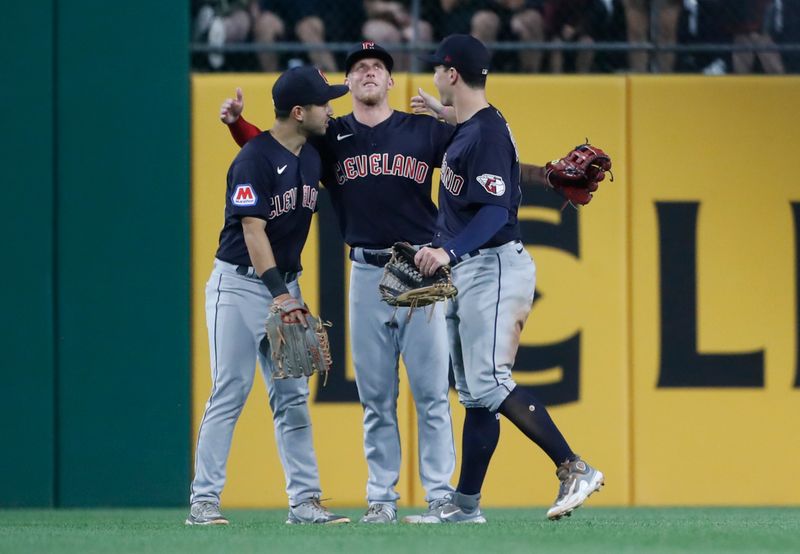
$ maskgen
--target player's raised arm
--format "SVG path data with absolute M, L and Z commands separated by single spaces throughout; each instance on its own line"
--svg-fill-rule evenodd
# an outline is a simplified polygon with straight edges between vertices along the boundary
M 440 101 L 433 96 L 425 92 L 422 88 L 418 88 L 418 95 L 411 98 L 411 106 L 413 114 L 425 114 L 430 115 L 444 121 L 449 124 L 455 126 L 457 122 L 456 119 L 455 110 L 451 107 L 444 106 Z
M 228 98 L 224 100 L 220 110 L 220 120 L 227 125 L 230 125 L 236 122 L 239 118 L 244 108 L 242 88 L 236 87 L 236 98 Z
M 551 188 L 547 182 L 545 175 L 545 167 L 536 165 L 523 163 L 521 161 L 520 166 L 521 177 L 520 175 L 521 183 L 525 185 L 537 185 L 544 186 L 548 188 Z
M 220 108 L 220 119 L 228 128 L 235 142 L 241 147 L 254 137 L 261 133 L 261 130 L 256 126 L 246 121 L 242 116 L 244 106 L 243 93 L 241 89 L 237 87 L 236 92 L 236 98 L 228 98 L 224 100 Z

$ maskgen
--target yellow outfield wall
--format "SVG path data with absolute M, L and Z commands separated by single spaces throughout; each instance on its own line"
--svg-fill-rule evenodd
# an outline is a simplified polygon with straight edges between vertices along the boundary
M 517 381 L 545 401 L 574 450 L 605 470 L 608 486 L 591 501 L 596 505 L 698 504 L 800 504 L 800 479 L 765 479 L 775 461 L 800 455 L 798 372 L 797 238 L 800 215 L 800 186 L 792 172 L 798 149 L 800 78 L 739 78 L 594 76 L 590 77 L 495 76 L 489 79 L 488 96 L 510 121 L 523 161 L 541 165 L 588 138 L 613 155 L 615 182 L 604 182 L 595 200 L 586 209 L 560 211 L 556 195 L 526 185 L 520 210 L 524 240 L 537 265 L 537 298 L 524 332 L 515 370 Z M 346 324 L 347 253 L 324 200 L 304 251 L 301 287 L 312 310 L 335 314 L 334 353 L 340 357 L 335 382 L 321 392 L 312 378 L 312 420 L 324 494 L 333 506 L 365 505 L 366 466 L 362 446 L 361 407 L 355 395 Z M 269 91 L 277 75 L 193 75 L 192 196 L 192 244 L 193 428 L 196 433 L 211 386 L 203 294 L 223 220 L 225 173 L 238 148 L 218 118 L 219 104 L 239 86 L 244 89 L 247 119 L 265 130 L 274 122 Z M 263 380 L 259 376 L 235 431 L 223 501 L 226 506 L 285 506 L 286 497 Z M 501 440 L 482 492 L 486 506 L 547 505 L 558 488 L 551 461 L 507 421 L 502 422 Z M 416 419 L 402 366 L 399 412 L 403 459 L 400 483 L 401 505 L 423 505 L 425 496 L 417 475 Z M 433 92 L 431 76 L 398 74 L 389 100 L 394 109 L 405 109 L 418 86 Z M 451 393 L 455 443 L 459 446 L 464 412 Z M 332 103 L 337 116 L 350 112 L 348 96 Z M 331 82 L 343 81 L 342 74 L 329 76 Z
M 798 224 L 793 206 L 800 206 L 800 183 L 794 173 L 800 139 L 800 78 L 736 77 L 719 79 L 642 77 L 630 80 L 628 152 L 631 164 L 630 183 L 631 293 L 633 436 L 633 497 L 636 504 L 800 504 L 800 479 L 773 471 L 786 460 L 800 455 L 800 393 L 798 378 Z

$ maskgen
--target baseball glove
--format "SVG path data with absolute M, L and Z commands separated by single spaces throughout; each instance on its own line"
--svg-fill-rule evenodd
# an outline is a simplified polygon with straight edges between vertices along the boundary
M 326 329 L 331 324 L 311 315 L 307 307 L 301 304 L 293 298 L 285 302 L 273 304 L 266 322 L 266 335 L 261 344 L 262 353 L 267 356 L 267 347 L 273 363 L 272 378 L 277 379 L 307 377 L 316 372 L 323 376 L 325 383 L 332 363 L 329 342 Z M 307 328 L 288 315 L 295 311 L 301 311 L 306 319 Z
M 414 262 L 414 258 L 417 251 L 412 245 L 404 242 L 398 242 L 393 245 L 391 258 L 384 268 L 384 273 L 379 285 L 379 289 L 382 299 L 391 306 L 417 308 L 455 297 L 458 292 L 452 281 L 449 267 L 440 267 L 435 274 L 429 277 L 423 276 Z
M 545 176 L 547 184 L 565 199 L 562 209 L 568 204 L 575 206 L 588 204 L 591 200 L 594 192 L 598 189 L 599 184 L 605 177 L 605 171 L 610 172 L 612 164 L 611 159 L 603 150 L 588 143 L 588 138 L 586 143 L 577 146 L 564 157 L 547 163 L 545 167 Z M 613 182 L 613 172 L 610 178 Z

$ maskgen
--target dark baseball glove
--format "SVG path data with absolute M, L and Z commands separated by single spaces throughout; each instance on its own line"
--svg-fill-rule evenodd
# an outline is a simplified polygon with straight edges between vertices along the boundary
M 417 251 L 412 245 L 404 242 L 394 243 L 391 259 L 384 268 L 384 274 L 379 285 L 379 290 L 383 300 L 390 305 L 400 307 L 421 307 L 455 297 L 458 292 L 452 281 L 449 267 L 440 267 L 435 274 L 429 277 L 423 276 L 414 262 L 414 258 Z
M 301 304 L 293 298 L 285 302 L 273 304 L 265 324 L 266 334 L 260 346 L 263 354 L 270 356 L 273 362 L 272 378 L 277 379 L 308 377 L 317 371 L 326 381 L 332 362 L 326 327 L 331 325 L 311 315 L 307 307 Z M 307 327 L 296 321 L 290 314 L 296 311 L 302 311 Z
M 588 140 L 584 144 L 577 146 L 564 157 L 547 163 L 545 167 L 545 177 L 548 185 L 565 199 L 562 209 L 568 204 L 575 206 L 588 204 L 591 200 L 594 192 L 598 189 L 599 184 L 605 177 L 605 171 L 611 173 L 612 182 L 614 174 L 610 172 L 612 164 L 610 157 L 601 149 L 589 144 Z

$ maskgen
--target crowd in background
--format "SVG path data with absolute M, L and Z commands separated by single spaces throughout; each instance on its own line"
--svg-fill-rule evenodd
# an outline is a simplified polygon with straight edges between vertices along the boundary
M 194 22 L 194 43 L 214 47 L 251 43 L 257 45 L 292 42 L 307 46 L 297 51 L 260 49 L 251 53 L 203 52 L 192 56 L 195 70 L 280 71 L 291 65 L 310 63 L 331 72 L 342 69 L 344 53 L 324 48 L 327 43 L 353 43 L 370 39 L 392 50 L 391 46 L 435 42 L 452 33 L 469 33 L 486 43 L 544 43 L 554 46 L 575 43 L 581 48 L 517 49 L 498 49 L 493 52 L 492 69 L 498 72 L 548 73 L 633 72 L 773 73 L 800 72 L 800 53 L 765 49 L 749 51 L 748 45 L 800 44 L 800 0 L 419 0 L 419 18 L 415 23 L 412 0 L 194 0 L 192 5 Z M 733 44 L 741 49 L 730 51 L 670 51 L 670 45 Z M 591 48 L 602 43 L 652 44 L 664 49 L 651 50 Z M 395 52 L 396 70 L 403 71 L 411 68 L 411 53 Z

